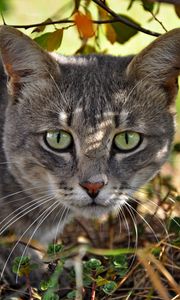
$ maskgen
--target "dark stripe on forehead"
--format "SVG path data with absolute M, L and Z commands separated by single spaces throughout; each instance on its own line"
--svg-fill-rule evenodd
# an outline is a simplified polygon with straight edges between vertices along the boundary
M 114 120 L 115 128 L 118 128 L 120 125 L 120 116 L 117 114 L 114 115 Z
M 70 113 L 68 113 L 67 122 L 67 126 L 70 127 L 71 127 L 72 123 L 72 120 L 73 116 L 72 112 Z

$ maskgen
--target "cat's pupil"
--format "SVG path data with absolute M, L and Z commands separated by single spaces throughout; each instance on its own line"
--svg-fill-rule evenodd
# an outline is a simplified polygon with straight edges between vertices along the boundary
M 59 143 L 61 138 L 61 134 L 60 131 L 57 135 L 57 143 Z
M 129 142 L 128 134 L 126 131 L 125 135 L 125 139 L 127 146 Z

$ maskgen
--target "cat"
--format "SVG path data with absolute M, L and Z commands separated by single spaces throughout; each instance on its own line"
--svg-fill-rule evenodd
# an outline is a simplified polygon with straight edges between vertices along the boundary
M 171 147 L 175 130 L 175 99 L 178 91 L 177 78 L 180 72 L 180 29 L 175 29 L 158 38 L 136 56 L 118 57 L 107 55 L 94 55 L 65 57 L 57 54 L 49 54 L 27 36 L 15 29 L 5 25 L 0 28 L 0 48 L 2 61 L 0 68 L 0 121 L 1 127 L 0 136 L 1 140 L 0 147 L 0 235 L 11 229 L 22 239 L 36 239 L 46 244 L 52 240 L 74 216 L 82 216 L 86 218 L 97 218 L 104 214 L 118 211 L 127 202 L 129 197 L 141 186 L 154 177 L 168 157 Z

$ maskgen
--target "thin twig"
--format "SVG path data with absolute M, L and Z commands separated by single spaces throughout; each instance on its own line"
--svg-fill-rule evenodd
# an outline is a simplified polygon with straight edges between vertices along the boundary
M 44 26 L 48 25 L 63 24 L 70 23 L 74 23 L 74 20 L 62 19 L 63 20 L 51 21 L 50 20 L 43 22 L 31 24 L 23 25 L 14 24 L 16 25 L 6 24 L 7 25 L 8 25 L 12 27 L 17 28 L 27 29 L 36 27 L 46 25 Z
M 7 24 L 3 22 L 4 25 L 8 25 L 14 28 L 25 29 L 33 28 L 36 27 L 46 25 L 44 26 L 48 25 L 65 24 L 69 23 L 74 24 L 75 24 L 74 20 L 63 19 L 61 20 L 51 21 L 47 21 L 39 23 L 29 24 L 25 25 L 19 24 Z M 128 20 L 124 19 L 126 21 L 124 22 L 122 20 L 120 21 L 120 19 L 121 17 L 118 16 L 118 18 L 114 18 L 109 20 L 92 20 L 93 23 L 101 25 L 109 23 L 116 23 L 120 22 L 124 23 L 127 21 Z M 153 35 L 155 36 L 155 34 L 157 35 L 156 36 L 160 35 L 160 33 L 154 33 Z
M 146 29 L 138 25 L 127 19 L 123 18 L 123 17 L 118 15 L 101 1 L 102 0 L 91 0 L 95 3 L 102 8 L 111 15 L 117 20 L 122 23 L 139 31 L 149 35 L 155 36 L 157 37 L 161 35 L 160 33 L 154 32 Z
M 152 11 L 149 11 L 154 19 L 154 20 L 158 22 L 164 30 L 166 33 L 168 31 L 163 24 L 156 16 Z

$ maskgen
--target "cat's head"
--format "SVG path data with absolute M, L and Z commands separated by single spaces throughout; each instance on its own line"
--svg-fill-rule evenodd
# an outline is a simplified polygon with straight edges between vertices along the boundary
M 33 196 L 34 188 L 38 189 L 78 214 L 88 217 L 96 217 L 103 213 L 107 213 L 113 210 L 118 211 L 131 194 L 156 174 L 167 158 L 169 153 L 174 133 L 175 98 L 177 93 L 177 77 L 180 72 L 180 29 L 173 30 L 159 38 L 135 57 L 87 56 L 65 57 L 50 55 L 39 47 L 29 38 L 18 31 L 4 25 L 0 32 L 0 44 L 2 59 L 8 78 L 9 100 L 6 115 L 4 133 L 4 148 L 11 172 L 25 190 Z

